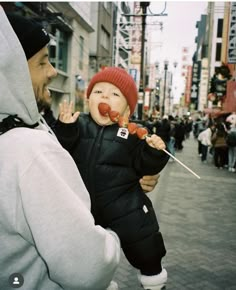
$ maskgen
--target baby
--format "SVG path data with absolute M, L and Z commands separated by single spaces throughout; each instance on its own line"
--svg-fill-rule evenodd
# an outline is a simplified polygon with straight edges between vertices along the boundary
M 124 253 L 131 265 L 140 270 L 139 279 L 144 289 L 157 290 L 164 289 L 167 279 L 167 273 L 160 263 L 166 251 L 155 213 L 151 202 L 140 186 L 139 179 L 144 175 L 152 175 L 162 171 L 168 160 L 168 156 L 161 150 L 166 148 L 165 144 L 160 137 L 154 134 L 142 140 L 135 134 L 130 134 L 128 128 L 120 128 L 118 124 L 110 119 L 109 115 L 100 112 L 99 103 L 107 104 L 111 110 L 118 112 L 120 116 L 129 117 L 133 114 L 137 101 L 138 92 L 134 80 L 125 70 L 115 67 L 110 67 L 99 72 L 92 78 L 87 90 L 89 108 L 90 114 L 76 113 L 72 116 L 72 106 L 64 102 L 61 106 L 59 119 L 56 125 L 56 134 L 63 147 L 69 151 L 76 163 L 85 184 L 90 194 L 91 200 L 91 210 L 97 224 L 115 231 L 119 236 Z

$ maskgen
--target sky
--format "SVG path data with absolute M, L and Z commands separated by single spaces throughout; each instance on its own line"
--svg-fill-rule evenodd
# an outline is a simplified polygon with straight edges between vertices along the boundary
M 185 2 L 177 1 L 167 1 L 166 6 L 165 13 L 169 15 L 165 16 L 156 16 L 148 17 L 147 22 L 148 23 L 152 21 L 159 21 L 163 22 L 163 29 L 164 30 L 160 31 L 160 26 L 156 25 L 148 25 L 148 29 L 152 31 L 150 31 L 151 37 L 151 41 L 153 44 L 151 49 L 152 53 L 151 59 L 160 61 L 161 60 L 167 59 L 171 62 L 178 60 L 181 56 L 182 47 L 187 46 L 193 54 L 195 46 L 195 38 L 197 34 L 196 22 L 200 20 L 201 14 L 206 14 L 207 10 L 207 2 L 201 2 L 197 1 L 193 2 L 189 1 Z M 150 5 L 150 12 L 157 14 L 162 12 L 165 7 L 165 2 L 161 1 L 152 1 Z M 160 44 L 158 42 L 162 42 L 162 47 L 156 47 Z
M 165 8 L 165 12 L 168 16 L 151 16 L 147 18 L 147 29 L 151 39 L 151 48 L 150 55 L 151 63 L 160 62 L 160 69 L 163 70 L 164 64 L 164 60 L 169 60 L 169 65 L 168 69 L 174 73 L 174 77 L 173 82 L 175 82 L 175 100 L 178 101 L 184 88 L 184 82 L 181 76 L 182 58 L 182 47 L 188 47 L 189 51 L 189 60 L 191 65 L 191 60 L 196 47 L 195 40 L 197 33 L 196 22 L 200 20 L 201 14 L 207 14 L 207 6 L 208 2 L 192 1 L 166 1 L 168 2 L 160 1 L 151 1 L 148 13 L 160 14 Z M 156 21 L 163 22 L 163 30 L 161 31 L 159 25 L 149 25 Z M 176 70 L 173 65 L 174 61 L 178 63 Z M 166 2 L 166 8 L 164 7 Z

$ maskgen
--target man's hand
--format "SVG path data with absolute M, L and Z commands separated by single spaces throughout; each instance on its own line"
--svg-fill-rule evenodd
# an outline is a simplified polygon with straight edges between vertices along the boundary
M 59 120 L 64 123 L 74 123 L 77 119 L 79 116 L 80 112 L 75 112 L 73 115 L 73 102 L 68 103 L 65 99 L 63 102 L 59 104 Z
M 160 176 L 160 174 L 155 174 L 157 175 L 147 176 L 143 176 L 139 181 L 142 188 L 144 192 L 149 192 L 153 190 L 158 182 L 158 180 Z

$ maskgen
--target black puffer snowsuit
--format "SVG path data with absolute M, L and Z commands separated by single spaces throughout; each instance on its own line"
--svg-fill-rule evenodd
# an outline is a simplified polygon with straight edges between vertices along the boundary
M 72 124 L 64 124 L 58 121 L 56 127 L 56 134 L 63 147 L 68 150 L 73 157 L 91 197 L 92 211 L 96 223 L 114 230 L 120 238 L 123 250 L 130 263 L 135 267 L 141 270 L 142 274 L 153 275 L 161 271 L 161 258 L 165 255 L 166 251 L 155 213 L 153 209 L 151 201 L 143 191 L 139 183 L 139 179 L 144 175 L 152 175 L 161 171 L 168 161 L 168 156 L 163 152 L 150 147 L 144 140 L 140 140 L 136 135 L 127 134 L 128 130 L 119 128 L 117 124 L 109 126 L 98 126 L 88 114 L 81 114 L 78 121 Z M 124 134 L 123 138 L 119 136 L 118 131 Z

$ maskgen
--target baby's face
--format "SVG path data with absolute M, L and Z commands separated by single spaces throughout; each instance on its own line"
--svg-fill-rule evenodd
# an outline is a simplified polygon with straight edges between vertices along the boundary
M 101 82 L 96 84 L 95 84 L 89 97 L 89 107 L 90 113 L 94 121 L 98 124 L 104 126 L 113 124 L 114 123 L 110 120 L 109 116 L 105 116 L 101 115 L 98 109 L 99 102 L 100 103 L 105 103 L 109 105 L 112 111 L 116 111 L 120 113 L 120 115 L 125 116 L 129 116 L 130 112 L 128 104 L 126 98 L 116 86 L 110 83 L 105 82 Z

